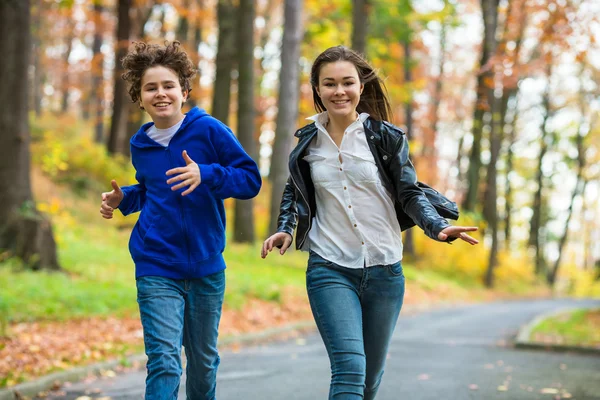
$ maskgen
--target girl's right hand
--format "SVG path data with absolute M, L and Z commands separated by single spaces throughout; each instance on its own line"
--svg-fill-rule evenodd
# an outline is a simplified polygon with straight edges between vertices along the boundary
M 263 244 L 261 251 L 261 256 L 264 260 L 270 251 L 272 251 L 274 247 L 278 247 L 281 246 L 280 250 L 280 254 L 283 255 L 292 243 L 292 237 L 290 234 L 283 232 L 278 232 L 266 239 Z
M 123 199 L 124 195 L 116 181 L 112 179 L 111 184 L 114 189 L 110 192 L 106 192 L 102 193 L 102 200 L 100 212 L 103 218 L 108 219 L 112 219 L 114 209 L 118 207 Z

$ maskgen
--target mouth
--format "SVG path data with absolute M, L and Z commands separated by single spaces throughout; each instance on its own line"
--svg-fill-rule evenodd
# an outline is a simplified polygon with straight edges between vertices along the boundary
M 332 103 L 338 105 L 342 105 L 350 102 L 350 100 L 333 100 Z
M 159 108 L 165 108 L 169 106 L 170 104 L 171 103 L 164 102 L 160 102 L 155 104 L 154 103 L 154 107 L 161 109 Z

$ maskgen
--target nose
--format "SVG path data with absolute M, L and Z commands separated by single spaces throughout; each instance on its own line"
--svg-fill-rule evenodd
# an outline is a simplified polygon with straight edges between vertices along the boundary
M 334 94 L 336 95 L 340 95 L 343 94 L 343 89 L 342 85 L 336 85 Z

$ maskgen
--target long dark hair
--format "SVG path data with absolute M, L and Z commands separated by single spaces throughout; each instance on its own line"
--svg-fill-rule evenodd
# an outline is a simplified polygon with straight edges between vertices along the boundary
M 344 46 L 336 46 L 327 49 L 318 56 L 315 60 L 312 67 L 310 81 L 312 87 L 314 104 L 317 112 L 327 111 L 318 94 L 317 89 L 319 82 L 319 76 L 321 68 L 326 64 L 339 61 L 347 61 L 353 64 L 357 70 L 360 81 L 364 86 L 357 109 L 359 113 L 365 112 L 375 119 L 389 122 L 392 115 L 392 111 L 386 93 L 386 89 L 384 84 L 375 71 L 361 55 L 354 51 Z

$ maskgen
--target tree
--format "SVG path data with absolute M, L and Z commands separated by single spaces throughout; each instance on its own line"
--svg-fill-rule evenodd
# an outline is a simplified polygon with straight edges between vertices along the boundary
M 2 204 L 0 211 L 0 248 L 22 259 L 33 269 L 43 268 L 56 270 L 60 268 L 56 256 L 56 247 L 50 222 L 36 210 L 31 191 L 30 176 L 30 136 L 28 118 L 28 78 L 27 74 L 30 58 L 31 44 L 30 21 L 30 0 L 25 0 L 0 2 L 0 53 L 6 58 L 0 65 L 0 95 L 5 99 L 10 99 L 0 111 L 0 200 Z
M 126 135 L 129 111 L 131 104 L 127 91 L 126 82 L 120 77 L 124 73 L 121 61 L 128 51 L 131 28 L 131 20 L 129 15 L 133 0 L 118 0 L 118 18 L 115 51 L 115 65 L 113 77 L 114 81 L 114 89 L 113 112 L 111 123 L 110 132 L 107 145 L 107 150 L 111 153 L 123 153 L 123 139 Z
M 369 0 L 352 0 L 353 7 L 352 12 L 352 48 L 359 53 L 364 55 L 366 51 L 366 41 L 368 29 L 369 5 Z
M 215 64 L 216 73 L 213 91 L 213 95 L 212 108 L 211 112 L 212 116 L 227 124 L 229 117 L 231 74 L 235 62 L 236 42 L 235 29 L 237 23 L 236 16 L 236 9 L 233 0 L 219 0 L 217 7 L 218 31 L 218 46 Z
M 484 26 L 484 35 L 481 52 L 480 65 L 477 82 L 477 96 L 473 120 L 473 125 L 472 129 L 473 141 L 469 158 L 469 165 L 467 174 L 468 184 L 467 192 L 462 206 L 465 211 L 475 211 L 475 205 L 478 199 L 482 164 L 481 158 L 482 144 L 482 137 L 485 112 L 490 109 L 488 101 L 489 88 L 494 79 L 493 69 L 488 66 L 491 57 L 494 53 L 497 44 L 496 35 L 496 31 L 498 16 L 498 8 L 499 0 L 481 0 L 482 15 Z
M 94 137 L 96 143 L 102 143 L 104 139 L 104 97 L 103 70 L 104 58 L 101 49 L 103 41 L 103 32 L 104 28 L 103 19 L 103 10 L 104 8 L 102 0 L 96 0 L 94 3 L 94 11 L 93 15 L 94 21 L 94 34 L 92 48 L 92 64 L 91 66 L 92 84 L 89 104 L 94 104 L 91 114 L 94 115 L 94 121 L 95 133 Z
M 254 30 L 255 8 L 253 0 L 240 0 L 239 10 L 238 52 L 239 56 L 238 101 L 238 123 L 237 132 L 239 141 L 249 155 L 256 161 L 258 160 L 254 135 L 254 120 L 255 116 L 254 103 Z M 254 232 L 253 199 L 243 200 L 236 199 L 235 204 L 233 240 L 237 242 L 254 242 Z
M 302 19 L 302 10 L 303 4 L 302 0 L 284 0 L 284 29 L 281 47 L 281 65 L 279 81 L 278 112 L 276 122 L 276 132 L 271 160 L 269 177 L 271 182 L 272 188 L 270 206 L 270 217 L 269 232 L 274 233 L 277 228 L 280 200 L 289 174 L 288 169 L 288 162 L 289 154 L 293 146 L 294 138 L 293 134 L 298 116 L 299 96 L 299 79 L 300 67 L 299 62 L 301 41 L 303 36 Z

